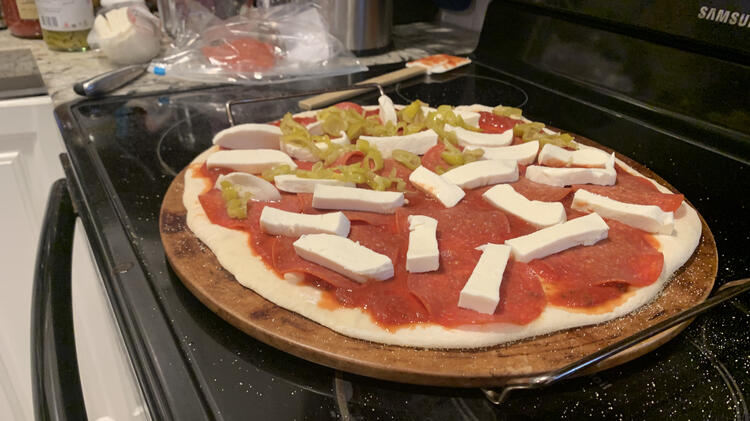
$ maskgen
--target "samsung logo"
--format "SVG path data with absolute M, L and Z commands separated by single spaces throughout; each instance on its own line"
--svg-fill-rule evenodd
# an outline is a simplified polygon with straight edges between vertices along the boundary
M 750 14 L 734 11 L 704 6 L 699 8 L 698 18 L 730 25 L 741 27 L 750 27 Z

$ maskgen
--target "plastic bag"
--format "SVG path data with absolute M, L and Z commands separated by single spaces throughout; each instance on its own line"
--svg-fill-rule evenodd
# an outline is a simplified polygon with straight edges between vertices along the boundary
M 303 4 L 288 4 L 262 9 L 243 9 L 240 15 L 221 21 L 199 5 L 193 5 L 190 15 L 198 17 L 193 20 L 194 28 L 188 28 L 175 38 L 175 44 L 164 58 L 153 60 L 148 69 L 158 75 L 166 75 L 204 82 L 237 83 L 251 84 L 280 82 L 346 74 L 367 70 L 329 31 L 315 4 Z
M 143 3 L 136 3 L 128 5 L 101 10 L 96 17 L 93 28 L 88 35 L 88 44 L 95 49 L 100 49 L 107 57 L 112 62 L 123 65 L 147 62 L 156 56 L 161 50 L 161 32 L 159 19 L 152 15 Z

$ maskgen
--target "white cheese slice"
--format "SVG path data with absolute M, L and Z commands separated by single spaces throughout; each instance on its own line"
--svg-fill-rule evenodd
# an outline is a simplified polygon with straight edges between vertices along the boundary
M 471 131 L 460 127 L 455 127 L 445 123 L 444 130 L 454 132 L 459 144 L 463 146 L 494 147 L 507 146 L 511 144 L 513 140 L 513 130 L 509 129 L 502 133 L 483 133 Z
M 465 164 L 450 170 L 441 175 L 445 179 L 451 183 L 455 184 L 464 189 L 472 189 L 483 186 L 502 183 L 517 181 L 519 176 L 517 163 L 512 160 L 480 160 Z
M 609 158 L 605 168 L 566 168 L 548 167 L 533 165 L 527 167 L 525 177 L 530 180 L 539 183 L 556 186 L 566 186 L 578 184 L 614 185 L 616 181 L 616 171 L 614 167 L 614 152 Z
M 260 225 L 264 232 L 273 235 L 280 235 L 290 237 L 297 237 L 304 234 L 325 233 L 346 237 L 349 233 L 350 227 L 350 222 L 346 216 L 341 212 L 332 212 L 324 214 L 306 214 L 290 212 L 266 206 L 264 207 L 260 217 Z
M 224 150 L 218 151 L 212 154 L 207 158 L 206 163 L 208 168 L 220 167 L 232 169 L 238 171 L 256 174 L 279 165 L 288 165 L 294 169 L 298 167 L 287 154 L 279 150 L 263 149 L 244 150 L 238 149 L 234 150 Z
M 274 177 L 274 183 L 279 190 L 292 193 L 313 193 L 316 185 L 321 184 L 337 186 L 355 187 L 355 183 L 331 179 L 319 179 L 299 177 L 293 174 L 286 174 L 282 175 L 278 175 Z
M 671 235 L 674 229 L 674 212 L 664 212 L 660 207 L 653 205 L 643 205 L 627 203 L 619 201 L 581 189 L 579 189 L 574 196 L 571 208 L 586 212 L 595 212 L 603 217 L 616 220 L 625 224 L 648 232 Z
M 396 110 L 392 101 L 389 97 L 385 95 L 381 95 L 378 99 L 379 107 L 379 119 L 384 126 L 388 121 L 395 125 L 397 122 L 397 115 Z
M 466 146 L 467 150 L 480 149 L 480 148 L 484 150 L 484 154 L 481 159 L 510 160 L 514 160 L 519 164 L 528 165 L 532 163 L 536 160 L 539 149 L 539 141 L 531 141 L 516 145 L 500 147 L 492 147 Z
M 461 112 L 477 112 L 475 113 L 485 112 L 492 113 L 495 108 L 488 106 L 480 104 L 473 104 L 471 105 L 462 105 L 454 107 L 454 111 Z
M 610 160 L 610 155 L 600 149 L 587 147 L 576 150 L 568 150 L 553 144 L 546 144 L 542 149 L 539 155 L 538 161 L 540 165 L 556 167 L 576 167 L 599 168 L 605 168 Z
M 599 214 L 593 213 L 585 216 L 573 219 L 563 223 L 545 228 L 527 235 L 504 241 L 506 245 L 512 246 L 512 253 L 515 260 L 522 262 L 528 262 L 532 260 L 542 258 L 578 245 L 592 245 L 608 236 L 608 226 Z
M 492 187 L 483 194 L 483 198 L 489 202 L 494 206 L 527 222 L 539 228 L 555 225 L 566 221 L 566 213 L 562 203 L 556 202 L 531 201 L 516 191 L 512 186 L 506 184 L 502 184 Z
M 422 166 L 420 166 L 412 172 L 409 177 L 409 181 L 416 187 L 422 191 L 434 197 L 446 207 L 449 208 L 454 206 L 465 196 L 465 192 L 459 186 L 448 181 L 437 174 Z
M 215 188 L 220 189 L 222 181 L 229 181 L 234 187 L 241 197 L 246 193 L 251 193 L 251 200 L 256 201 L 276 201 L 281 200 L 281 196 L 278 190 L 274 185 L 262 178 L 247 173 L 239 172 L 235 172 L 224 175 L 219 175 L 215 183 Z
M 436 219 L 422 215 L 410 215 L 408 218 L 410 232 L 406 260 L 406 268 L 408 272 L 415 273 L 434 271 L 439 268 L 439 252 L 436 231 L 438 223 Z
M 511 246 L 490 243 L 476 248 L 483 251 L 481 256 L 471 275 L 461 291 L 459 297 L 458 306 L 476 311 L 480 313 L 493 314 L 497 307 L 500 297 L 499 291 L 511 251 Z
M 279 149 L 279 140 L 281 135 L 281 131 L 279 127 L 268 124 L 242 124 L 225 129 L 217 133 L 213 138 L 213 144 L 229 149 Z
M 315 135 L 323 135 L 324 133 L 322 127 L 322 120 L 318 120 L 314 122 L 307 125 L 306 128 L 310 134 Z
M 347 238 L 330 234 L 308 234 L 302 236 L 293 243 L 296 253 L 302 258 L 332 270 L 360 283 L 370 280 L 384 280 L 394 277 L 393 263 L 389 257 L 371 250 Z
M 481 115 L 477 112 L 465 110 L 460 110 L 454 109 L 454 113 L 462 118 L 465 123 L 473 127 L 478 127 Z
M 394 213 L 396 209 L 404 204 L 404 195 L 402 192 L 380 191 L 351 187 L 336 186 L 321 184 L 316 184 L 313 191 L 313 199 L 312 204 L 315 208 L 322 209 L 334 209 L 364 211 L 386 214 L 390 214 Z
M 381 137 L 371 136 L 360 136 L 359 138 L 365 140 L 378 149 L 384 159 L 391 158 L 394 150 L 398 149 L 407 151 L 419 155 L 421 155 L 437 144 L 438 136 L 436 132 L 431 129 L 428 130 L 401 136 L 385 136 Z
M 316 162 L 320 160 L 311 150 L 303 146 L 292 143 L 284 142 L 280 142 L 280 150 L 286 153 L 291 157 L 301 161 Z M 348 137 L 344 131 L 342 131 L 339 137 L 330 139 L 331 143 L 342 145 L 347 145 L 351 143 Z M 315 145 L 321 150 L 325 150 L 328 148 L 328 144 L 324 142 L 316 142 Z

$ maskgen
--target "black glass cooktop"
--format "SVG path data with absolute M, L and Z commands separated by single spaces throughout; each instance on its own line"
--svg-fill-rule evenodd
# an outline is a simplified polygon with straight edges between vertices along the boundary
M 162 198 L 174 176 L 211 142 L 212 134 L 228 126 L 223 104 L 230 98 L 270 96 L 275 90 L 228 87 L 215 89 L 88 101 L 58 108 L 72 167 L 73 188 L 99 264 L 105 267 L 105 281 L 154 419 L 400 419 L 469 420 L 484 419 L 597 418 L 661 419 L 668 417 L 699 419 L 749 419 L 747 399 L 750 388 L 750 297 L 738 298 L 699 318 L 682 335 L 640 359 L 597 374 L 570 380 L 543 390 L 517 392 L 502 406 L 491 405 L 480 390 L 426 387 L 392 383 L 339 372 L 296 358 L 266 345 L 230 326 L 195 299 L 168 266 L 159 238 L 158 219 Z M 747 257 L 750 227 L 747 217 L 750 168 L 746 162 L 712 150 L 683 132 L 664 130 L 652 123 L 576 97 L 564 95 L 481 65 L 471 65 L 457 73 L 401 83 L 388 93 L 399 103 L 418 98 L 429 103 L 471 104 L 479 103 L 521 106 L 528 117 L 590 137 L 648 166 L 684 193 L 704 217 L 717 240 L 720 266 L 716 285 L 750 275 Z M 240 122 L 268 122 L 295 108 L 292 100 L 266 102 L 236 109 Z M 374 95 L 356 98 L 360 103 L 374 103 Z

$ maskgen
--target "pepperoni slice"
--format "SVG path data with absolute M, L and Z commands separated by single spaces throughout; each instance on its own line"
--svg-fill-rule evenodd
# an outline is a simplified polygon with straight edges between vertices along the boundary
M 549 202 L 558 202 L 565 198 L 569 194 L 572 188 L 552 186 L 531 181 L 524 177 L 520 177 L 518 181 L 509 184 L 520 194 L 531 200 L 535 200 Z
M 661 273 L 663 264 L 663 255 L 652 243 L 649 234 L 613 220 L 606 220 L 610 228 L 607 238 L 591 246 L 579 246 L 530 262 L 530 267 L 546 281 L 554 286 L 554 292 L 548 296 L 550 302 L 561 305 L 577 307 L 596 305 L 611 298 L 613 291 L 602 294 L 602 287 L 613 288 L 613 284 L 625 284 L 639 287 L 649 285 L 656 281 Z
M 299 257 L 294 249 L 293 244 L 296 238 L 283 237 L 271 237 L 271 252 L 272 256 L 271 260 L 273 268 L 279 273 L 284 274 L 291 272 L 307 274 L 336 288 L 353 289 L 360 288 L 360 284 L 334 271 L 314 263 L 305 260 Z
M 546 304 L 546 300 L 544 292 L 537 276 L 532 273 L 527 265 L 519 262 L 509 261 L 500 288 L 500 301 L 494 314 L 483 314 L 457 306 L 460 293 L 473 268 L 466 268 L 460 271 L 457 276 L 450 275 L 442 270 L 438 273 L 416 274 L 409 274 L 409 288 L 420 299 L 431 316 L 445 326 L 453 326 L 494 322 L 512 323 L 521 325 L 526 324 L 536 319 L 543 310 Z
M 678 209 L 684 200 L 684 195 L 680 194 L 668 194 L 660 192 L 650 181 L 642 177 L 629 174 L 617 167 L 617 181 L 615 185 L 611 186 L 583 185 L 576 185 L 572 186 L 574 190 L 584 189 L 593 193 L 608 197 L 612 199 L 628 203 L 644 205 L 656 205 L 666 212 L 674 211 Z
M 336 107 L 345 110 L 351 109 L 355 111 L 360 114 L 364 113 L 363 112 L 363 108 L 359 105 L 355 103 L 351 102 L 341 102 L 334 105 Z
M 444 168 L 448 168 L 451 166 L 443 160 L 441 156 L 442 152 L 445 150 L 445 146 L 442 142 L 438 142 L 438 143 L 427 151 L 423 156 L 421 160 L 423 166 L 431 171 L 436 172 L 436 168 L 440 166 Z
M 504 116 L 499 116 L 489 112 L 480 112 L 479 126 L 485 133 L 502 133 L 518 124 L 523 123 L 523 121 Z
M 250 37 L 239 37 L 232 39 L 228 39 L 217 45 L 208 45 L 201 47 L 201 51 L 205 58 L 213 65 L 219 66 L 239 72 L 251 72 L 267 70 L 273 67 L 275 63 L 274 47 L 269 44 Z

